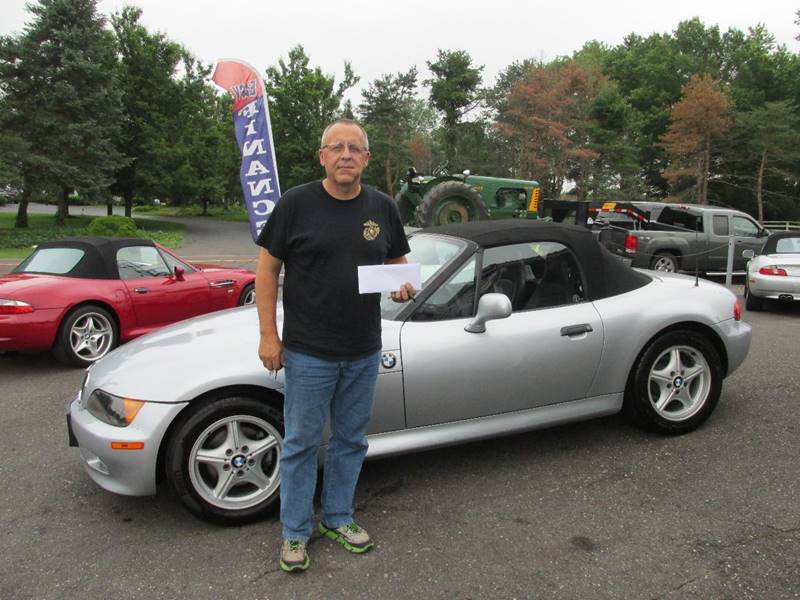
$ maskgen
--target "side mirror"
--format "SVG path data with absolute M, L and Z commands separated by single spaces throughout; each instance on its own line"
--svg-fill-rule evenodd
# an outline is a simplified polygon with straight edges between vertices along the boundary
M 766 237 L 770 235 L 770 231 L 766 229 L 761 229 L 758 234 L 757 237 Z
M 184 274 L 185 272 L 183 268 L 179 266 L 175 266 L 174 271 L 174 277 L 176 281 L 183 281 L 184 279 Z
M 746 249 L 742 251 L 742 257 L 749 260 L 753 259 L 755 255 L 755 253 L 753 249 Z
M 481 296 L 478 305 L 477 313 L 474 319 L 465 326 L 465 331 L 472 333 L 483 333 L 486 329 L 486 322 L 492 320 L 506 318 L 512 314 L 512 307 L 510 299 L 504 294 L 496 293 L 488 293 Z

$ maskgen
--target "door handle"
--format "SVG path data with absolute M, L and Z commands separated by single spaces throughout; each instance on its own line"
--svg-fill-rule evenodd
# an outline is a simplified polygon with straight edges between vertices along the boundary
M 138 294 L 144 294 L 149 292 L 148 288 L 144 288 L 140 287 L 138 288 L 134 288 L 134 292 Z
M 570 337 L 594 331 L 590 324 L 586 323 L 584 324 L 580 324 L 562 327 L 560 331 L 561 336 L 566 336 Z

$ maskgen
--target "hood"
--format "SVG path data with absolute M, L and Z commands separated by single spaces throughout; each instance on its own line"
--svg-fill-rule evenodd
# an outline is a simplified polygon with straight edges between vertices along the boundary
M 259 333 L 258 313 L 254 305 L 215 312 L 186 320 L 145 335 L 117 348 L 90 368 L 87 389 L 88 393 L 98 388 L 113 394 L 134 399 L 168 403 L 186 402 L 210 390 L 232 385 L 251 385 L 282 390 L 284 386 L 284 370 L 279 371 L 277 377 L 269 374 L 258 357 Z M 403 323 L 383 321 L 383 348 L 399 349 L 399 330 Z M 277 314 L 278 331 L 282 328 L 283 310 L 279 302 Z

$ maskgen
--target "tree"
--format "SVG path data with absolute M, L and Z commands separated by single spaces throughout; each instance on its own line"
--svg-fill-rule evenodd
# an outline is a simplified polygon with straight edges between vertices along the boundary
M 68 213 L 68 197 L 73 190 L 90 195 L 103 192 L 111 184 L 113 172 L 125 161 L 112 143 L 118 134 L 121 114 L 119 93 L 114 77 L 114 49 L 112 36 L 105 28 L 105 19 L 97 13 L 96 0 L 39 0 L 38 4 L 28 4 L 28 10 L 34 17 L 17 39 L 3 39 L 0 73 L 6 103 L 11 112 L 10 125 L 13 131 L 28 142 L 31 150 L 20 160 L 26 198 L 34 186 L 38 190 L 49 186 L 58 190 L 58 223 L 63 224 Z
M 344 77 L 337 87 L 334 76 L 324 75 L 319 67 L 309 68 L 310 61 L 302 46 L 298 45 L 289 50 L 288 60 L 280 59 L 277 66 L 270 66 L 266 72 L 267 93 L 270 99 L 270 111 L 278 172 L 282 191 L 318 177 L 320 169 L 317 153 L 323 128 L 338 116 L 344 92 L 356 84 L 359 79 L 353 72 L 349 62 L 344 64 Z
M 738 138 L 743 141 L 743 145 L 758 156 L 758 165 L 755 180 L 755 191 L 759 222 L 764 220 L 763 190 L 765 177 L 770 171 L 783 179 L 790 179 L 796 183 L 798 179 L 797 164 L 800 159 L 800 151 L 797 147 L 797 132 L 800 128 L 800 118 L 790 102 L 784 101 L 766 104 L 749 112 L 738 113 L 736 117 L 736 128 L 739 133 Z
M 431 86 L 430 104 L 443 114 L 445 150 L 447 159 L 454 164 L 458 162 L 457 150 L 458 134 L 458 125 L 465 114 L 476 107 L 481 98 L 479 87 L 481 83 L 483 66 L 473 66 L 471 56 L 465 51 L 446 51 L 438 49 L 436 61 L 426 63 L 434 78 L 424 81 Z
M 514 85 L 505 109 L 498 119 L 498 128 L 516 148 L 518 177 L 540 180 L 545 197 L 558 198 L 565 181 L 569 176 L 577 181 L 580 196 L 585 197 L 589 177 L 589 164 L 599 156 L 591 143 L 591 110 L 598 90 L 604 80 L 599 74 L 592 75 L 573 61 L 531 68 L 525 77 Z
M 359 112 L 369 136 L 371 157 L 370 170 L 379 170 L 383 178 L 386 194 L 393 195 L 395 185 L 406 165 L 408 158 L 408 143 L 413 132 L 412 125 L 412 107 L 417 75 L 416 68 L 412 67 L 408 72 L 395 75 L 385 75 L 377 79 L 362 92 L 363 101 L 359 106 Z
M 713 144 L 723 136 L 731 125 L 730 108 L 730 101 L 720 82 L 706 74 L 700 76 L 694 75 L 684 87 L 682 99 L 674 105 L 671 112 L 669 129 L 661 138 L 661 145 L 671 157 L 670 166 L 663 172 L 674 188 L 680 189 L 681 184 L 690 177 L 696 181 L 696 191 L 697 201 L 701 204 L 707 204 L 708 184 L 711 171 Z
M 184 74 L 176 83 L 177 94 L 174 102 L 175 119 L 170 122 L 169 136 L 171 143 L 169 168 L 174 172 L 166 191 L 175 204 L 200 204 L 203 208 L 203 214 L 208 214 L 208 207 L 218 203 L 230 194 L 233 173 L 238 178 L 239 152 L 234 140 L 230 111 L 230 97 L 226 98 L 227 102 L 222 101 L 209 81 L 211 66 L 202 63 L 185 51 L 183 56 Z
M 134 197 L 156 197 L 163 196 L 173 174 L 170 168 L 170 156 L 172 141 L 167 138 L 170 121 L 176 118 L 178 86 L 173 77 L 184 53 L 179 44 L 169 40 L 161 33 L 152 34 L 139 22 L 142 12 L 140 8 L 126 7 L 111 17 L 119 59 L 117 74 L 122 97 L 124 117 L 117 145 L 118 150 L 130 158 L 130 162 L 116 173 L 114 191 L 124 198 L 126 216 L 131 216 Z

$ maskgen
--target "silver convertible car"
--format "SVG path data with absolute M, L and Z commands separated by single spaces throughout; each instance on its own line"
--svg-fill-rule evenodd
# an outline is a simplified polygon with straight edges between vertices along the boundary
M 785 301 L 800 300 L 800 231 L 782 231 L 772 233 L 757 256 L 752 250 L 746 250 L 742 253 L 744 257 L 750 259 L 747 265 L 747 275 L 745 283 L 745 305 L 748 310 L 762 310 L 766 299 Z
M 382 360 L 369 439 L 369 459 L 505 435 L 625 411 L 639 426 L 674 435 L 696 429 L 711 415 L 720 397 L 723 379 L 743 363 L 749 348 L 752 328 L 741 320 L 736 295 L 720 285 L 682 275 L 637 271 L 625 266 L 597 243 L 589 230 L 545 222 L 508 220 L 449 225 L 417 231 L 410 238 L 411 260 L 421 263 L 423 285 L 414 302 L 398 305 L 384 298 Z M 78 395 L 67 409 L 70 444 L 79 448 L 81 462 L 91 478 L 108 491 L 131 495 L 153 494 L 164 477 L 191 512 L 210 521 L 237 524 L 259 518 L 274 507 L 279 498 L 283 385 L 282 372 L 274 378 L 263 367 L 257 355 L 259 329 L 255 307 L 245 307 L 190 319 L 139 338 L 114 351 L 89 368 Z

